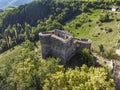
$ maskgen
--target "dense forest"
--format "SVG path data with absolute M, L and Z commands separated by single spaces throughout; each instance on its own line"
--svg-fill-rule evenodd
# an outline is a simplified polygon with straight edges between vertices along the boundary
M 94 57 L 89 51 L 85 50 L 83 50 L 80 54 L 79 62 L 81 67 L 77 67 L 77 66 L 72 68 L 61 65 L 60 64 L 60 59 L 48 58 L 48 60 L 43 60 L 41 57 L 41 51 L 39 47 L 39 45 L 37 41 L 39 40 L 38 33 L 41 32 L 56 29 L 66 29 L 65 26 L 68 22 L 73 23 L 73 22 L 70 21 L 73 20 L 79 15 L 83 15 L 80 18 L 79 22 L 74 22 L 74 27 L 77 29 L 83 25 L 81 24 L 87 23 L 87 22 L 91 23 L 92 20 L 88 18 L 85 14 L 86 12 L 89 16 L 89 14 L 93 13 L 93 10 L 100 9 L 106 10 L 110 10 L 112 5 L 120 5 L 120 1 L 116 0 L 88 0 L 84 1 L 80 0 L 60 0 L 62 1 L 56 0 L 36 0 L 28 4 L 22 5 L 18 7 L 11 7 L 4 10 L 0 10 L 0 54 L 1 52 L 0 61 L 0 90 L 115 90 L 115 85 L 112 73 L 110 71 L 107 67 L 93 67 L 94 65 Z M 107 22 L 111 20 L 108 13 L 104 13 L 106 14 L 101 15 L 99 19 L 99 22 L 95 22 L 100 25 L 101 25 L 102 22 Z M 104 47 L 102 44 L 99 47 L 100 51 L 100 55 L 104 53 Z M 108 30 L 107 28 L 106 33 L 113 32 Z M 71 31 L 72 33 L 72 30 L 68 30 Z

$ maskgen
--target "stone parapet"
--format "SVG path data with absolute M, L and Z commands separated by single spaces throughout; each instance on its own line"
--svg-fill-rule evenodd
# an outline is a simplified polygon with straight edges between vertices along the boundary
M 60 30 L 53 30 L 55 31 L 45 32 L 40 32 L 39 35 L 40 40 L 41 44 L 42 56 L 43 58 L 47 58 L 47 57 L 51 56 L 55 57 L 60 58 L 63 63 L 64 64 L 72 58 L 72 56 L 74 56 L 77 52 L 81 51 L 85 48 L 89 49 L 90 50 L 91 45 L 92 41 L 90 39 L 86 39 L 82 38 L 81 39 L 77 38 L 74 38 L 73 35 L 68 32 Z

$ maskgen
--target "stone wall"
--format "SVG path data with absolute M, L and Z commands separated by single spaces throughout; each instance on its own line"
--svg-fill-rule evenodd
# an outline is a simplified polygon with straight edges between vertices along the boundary
M 61 58 L 62 59 L 62 63 L 66 63 L 69 59 L 67 58 L 73 56 L 72 54 L 75 53 L 75 44 L 74 46 L 73 41 L 69 40 L 65 40 L 65 41 L 61 39 L 53 37 L 52 35 L 51 38 L 51 42 L 50 40 L 51 44 L 51 52 L 52 56 Z
M 56 57 L 61 59 L 63 64 L 64 64 L 71 59 L 71 57 L 75 55 L 78 52 L 84 49 L 85 48 L 90 49 L 91 43 L 92 42 L 88 39 L 83 39 L 73 38 L 73 37 L 70 33 L 64 32 L 60 30 L 54 30 L 56 31 L 49 32 L 39 33 L 39 35 L 41 43 L 42 57 L 45 58 L 49 57 L 50 56 Z
M 42 57 L 42 58 L 46 59 L 44 58 L 48 58 L 46 57 L 49 56 L 50 52 L 50 42 L 51 34 L 41 34 L 40 32 L 39 36 L 41 43 Z

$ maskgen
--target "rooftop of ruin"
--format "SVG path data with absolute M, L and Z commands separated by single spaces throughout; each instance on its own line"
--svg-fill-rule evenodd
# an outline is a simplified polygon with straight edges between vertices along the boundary
M 82 39 L 76 38 L 74 38 L 72 34 L 67 31 L 63 30 L 65 31 L 56 29 L 55 30 L 43 32 L 39 33 L 39 35 L 44 36 L 49 36 L 50 35 L 52 37 L 64 42 L 67 42 L 72 39 L 76 42 L 89 43 L 93 42 L 89 39 L 81 38 Z
M 40 33 L 38 34 L 42 36 L 51 35 L 51 37 L 53 37 L 60 40 L 64 42 L 68 41 L 73 38 L 73 35 L 66 31 L 63 31 L 61 30 L 56 29 L 51 31 L 45 32 Z

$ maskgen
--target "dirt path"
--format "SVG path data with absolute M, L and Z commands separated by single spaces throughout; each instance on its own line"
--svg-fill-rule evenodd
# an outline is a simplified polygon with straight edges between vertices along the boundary
M 96 53 L 93 53 L 93 55 L 97 58 L 97 62 L 101 64 L 103 66 L 105 66 L 111 69 L 111 71 L 113 71 L 114 80 L 115 82 L 115 86 L 116 90 L 120 90 L 120 61 L 116 60 L 111 61 L 113 60 L 111 60 L 104 58 Z M 113 62 L 114 61 L 114 65 L 113 67 Z
M 120 90 L 120 61 L 115 60 L 114 68 L 113 72 L 114 70 L 113 74 L 114 72 L 114 78 L 116 86 L 116 90 Z
M 97 58 L 97 62 L 101 65 L 107 67 L 111 69 L 112 67 L 112 65 L 111 60 L 104 58 L 98 54 L 96 53 L 92 53 L 94 57 L 95 56 Z

